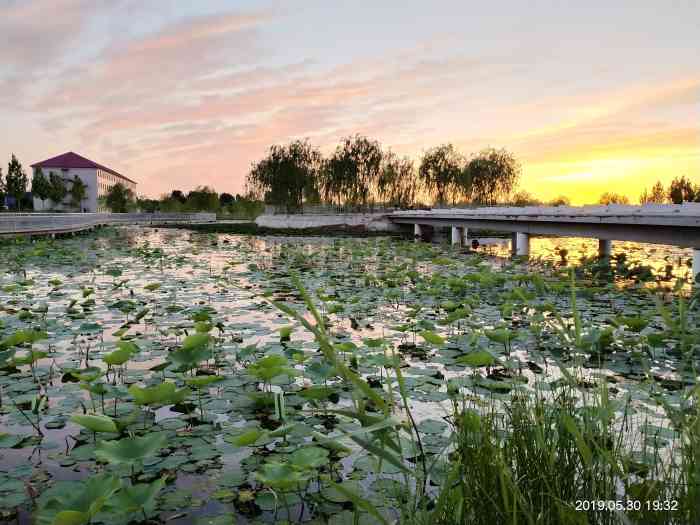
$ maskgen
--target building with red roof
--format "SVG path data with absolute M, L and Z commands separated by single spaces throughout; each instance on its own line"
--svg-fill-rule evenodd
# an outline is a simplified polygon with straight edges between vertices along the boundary
M 34 196 L 34 210 L 56 209 L 68 211 L 79 211 L 88 212 L 107 211 L 101 203 L 101 198 L 106 195 L 111 187 L 119 183 L 136 193 L 137 182 L 114 170 L 73 152 L 68 152 L 31 165 L 35 173 L 40 169 L 48 180 L 53 175 L 62 178 L 69 192 L 76 178 L 80 179 L 86 186 L 86 196 L 81 203 L 78 210 L 71 204 L 69 195 L 63 202 L 56 203 L 49 200 L 43 201 Z

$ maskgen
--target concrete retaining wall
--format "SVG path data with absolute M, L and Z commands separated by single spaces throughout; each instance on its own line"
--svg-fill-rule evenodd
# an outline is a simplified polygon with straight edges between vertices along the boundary
M 255 222 L 260 227 L 274 229 L 328 229 L 351 230 L 361 230 L 375 232 L 390 232 L 399 231 L 399 226 L 391 222 L 385 214 L 342 214 L 326 215 L 318 214 L 308 215 L 300 214 L 298 215 L 262 215 L 256 218 Z

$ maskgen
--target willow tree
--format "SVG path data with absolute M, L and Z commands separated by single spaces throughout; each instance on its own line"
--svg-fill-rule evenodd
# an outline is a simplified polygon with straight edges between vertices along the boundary
M 401 158 L 390 151 L 384 154 L 382 165 L 379 177 L 377 181 L 377 195 L 381 201 L 391 206 L 402 208 L 407 208 L 414 204 L 417 190 L 417 183 L 414 164 L 410 158 L 406 157 Z
M 465 167 L 463 177 L 468 182 L 470 195 L 473 202 L 478 204 L 493 205 L 508 198 L 516 186 L 521 174 L 521 166 L 514 156 L 504 149 L 497 149 L 489 148 L 482 151 L 472 157 Z
M 362 135 L 346 136 L 337 147 L 334 153 L 324 163 L 321 180 L 321 192 L 324 199 L 329 202 L 366 209 L 377 195 L 377 184 L 381 173 L 383 154 L 381 146 L 378 141 L 370 139 Z
M 452 144 L 444 144 L 427 150 L 422 157 L 419 169 L 419 178 L 426 190 L 437 204 L 446 204 L 451 200 L 453 204 L 469 195 L 469 181 L 465 178 L 463 173 L 464 159 Z
M 247 185 L 252 194 L 263 199 L 265 203 L 285 208 L 287 213 L 303 211 L 304 201 L 314 201 L 318 191 L 316 186 L 321 163 L 321 153 L 307 141 L 298 140 L 286 145 L 275 145 L 271 146 L 266 157 L 258 162 L 253 164 L 247 178 Z

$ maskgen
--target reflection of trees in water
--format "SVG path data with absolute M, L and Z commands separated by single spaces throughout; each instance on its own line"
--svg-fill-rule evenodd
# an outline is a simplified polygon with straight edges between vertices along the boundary
M 619 269 L 619 273 L 632 272 L 632 277 L 643 267 L 649 267 L 655 279 L 668 282 L 689 278 L 692 250 L 672 246 L 621 241 L 613 241 L 613 252 L 611 258 L 611 264 Z M 531 266 L 542 262 L 566 266 L 576 266 L 592 264 L 598 259 L 598 239 L 531 237 L 530 244 Z M 502 242 L 482 247 L 480 251 L 499 257 L 510 257 L 510 243 L 505 240 Z

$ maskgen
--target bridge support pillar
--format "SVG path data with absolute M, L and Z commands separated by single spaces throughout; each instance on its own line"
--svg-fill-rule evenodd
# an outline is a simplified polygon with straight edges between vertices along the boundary
M 461 229 L 460 227 L 461 233 L 461 242 L 462 246 L 468 247 L 469 246 L 468 239 L 468 228 L 466 227 L 462 227 Z
M 422 239 L 422 230 L 421 225 L 416 223 L 415 225 L 414 223 L 414 241 L 419 243 Z
M 451 245 L 455 246 L 456 245 L 458 246 L 462 244 L 462 240 L 460 228 L 456 226 L 452 226 L 451 229 Z
M 530 237 L 528 233 L 517 232 L 512 234 L 512 240 L 511 244 L 512 254 L 515 256 L 525 257 L 529 256 L 530 250 Z
M 694 284 L 700 286 L 700 248 L 695 248 L 693 251 L 692 272 Z
M 598 254 L 600 259 L 609 260 L 612 253 L 612 241 L 607 239 L 598 239 Z

